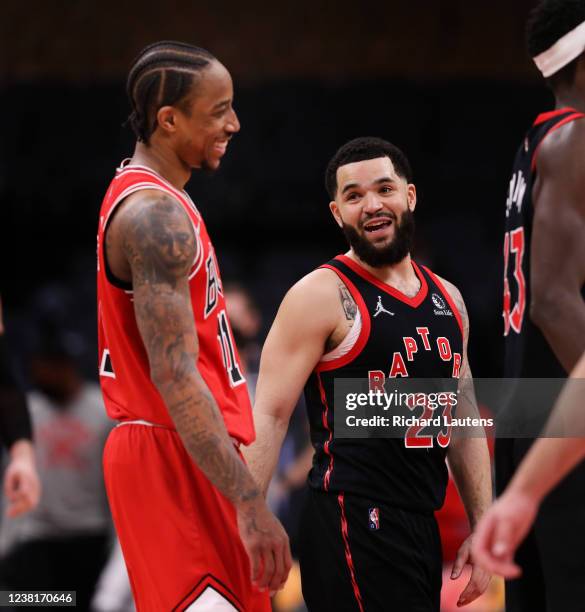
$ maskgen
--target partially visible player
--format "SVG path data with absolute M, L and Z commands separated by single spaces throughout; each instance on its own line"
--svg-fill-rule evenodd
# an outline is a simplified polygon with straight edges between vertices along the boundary
M 184 43 L 159 42 L 144 49 L 133 64 L 126 84 L 132 110 L 130 122 L 138 140 L 132 159 L 122 163 L 111 183 L 101 207 L 98 237 L 98 313 L 101 386 L 109 416 L 121 422 L 109 436 L 104 453 L 104 473 L 110 505 L 139 611 L 206 610 L 270 611 L 269 593 L 254 590 L 252 580 L 263 590 L 277 590 L 285 580 L 291 564 L 288 539 L 280 523 L 272 516 L 238 449 L 255 439 L 249 396 L 227 315 L 217 260 L 201 214 L 184 189 L 193 168 L 217 169 L 232 137 L 241 128 L 233 106 L 233 87 L 229 71 L 207 51 Z
M 12 371 L 5 339 L 1 299 L 0 302 L 0 437 L 9 454 L 9 461 L 4 474 L 3 487 L 3 492 L 8 502 L 6 512 L 9 517 L 16 517 L 36 507 L 40 498 L 40 483 L 36 466 L 30 418 L 23 391 L 19 388 Z
M 528 50 L 555 97 L 555 109 L 538 116 L 520 146 L 516 156 L 506 204 L 506 230 L 504 242 L 504 293 L 505 377 L 517 380 L 516 389 L 500 423 L 519 417 L 519 423 L 531 423 L 533 439 L 543 426 L 556 398 L 555 392 L 535 398 L 527 378 L 564 378 L 574 367 L 585 349 L 585 302 L 582 295 L 585 278 L 585 70 L 585 2 L 581 0 L 543 0 L 532 11 L 527 27 Z M 517 562 L 523 569 L 522 578 L 506 584 L 506 606 L 509 611 L 553 609 L 564 610 L 582 609 L 585 599 L 585 546 L 567 546 L 568 542 L 585 541 L 585 468 L 577 468 L 550 496 L 543 505 L 534 527 L 518 550 Z M 503 437 L 500 430 L 496 443 L 496 482 L 499 495 L 504 491 L 533 440 Z
M 309 494 L 301 525 L 300 559 L 303 593 L 309 610 L 317 612 L 340 612 L 396 610 L 439 610 L 442 578 L 441 546 L 434 511 L 443 505 L 448 477 L 447 458 L 473 527 L 492 499 L 488 447 L 483 437 L 452 437 L 449 425 L 434 433 L 413 424 L 401 438 L 386 439 L 378 437 L 349 439 L 337 434 L 335 414 L 344 408 L 334 402 L 334 383 L 342 379 L 370 380 L 370 389 L 398 377 L 446 379 L 449 389 L 461 391 L 456 416 L 477 415 L 467 351 L 469 320 L 459 289 L 411 260 L 416 192 L 407 158 L 396 146 L 377 138 L 357 138 L 340 148 L 330 162 L 325 176 L 333 216 L 351 248 L 301 279 L 285 296 L 263 349 L 254 412 L 258 440 L 246 452 L 250 467 L 264 492 L 268 488 L 292 412 L 303 386 L 315 453 L 309 479 Z M 460 606 L 472 602 L 485 590 L 491 577 L 473 562 L 469 538 L 460 547 L 451 578 L 459 578 L 466 563 L 473 565 L 471 576 L 458 601 Z M 451 407 L 436 409 L 443 425 L 450 421 Z M 411 414 L 422 417 L 421 406 Z
M 523 571 L 514 561 L 514 553 L 534 523 L 539 508 L 544 498 L 585 456 L 585 395 L 582 390 L 585 383 L 585 353 L 574 370 L 551 415 L 550 427 L 556 429 L 556 423 L 570 424 L 571 429 L 576 437 L 545 437 L 538 440 L 531 448 L 503 494 L 481 519 L 476 529 L 473 550 L 476 560 L 490 571 L 508 578 L 517 578 Z

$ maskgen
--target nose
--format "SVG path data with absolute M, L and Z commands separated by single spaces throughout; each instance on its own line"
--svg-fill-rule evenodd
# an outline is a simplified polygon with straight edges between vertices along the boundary
M 240 123 L 236 113 L 234 109 L 232 109 L 230 114 L 229 114 L 227 122 L 225 128 L 231 135 L 240 131 Z
M 382 203 L 375 193 L 368 191 L 364 199 L 364 205 L 363 209 L 366 213 L 370 214 L 374 214 L 378 212 L 383 208 Z

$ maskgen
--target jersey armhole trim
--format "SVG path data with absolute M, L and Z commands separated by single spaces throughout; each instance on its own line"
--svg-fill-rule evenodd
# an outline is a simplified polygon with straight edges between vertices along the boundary
M 428 273 L 431 278 L 440 290 L 450 306 L 453 312 L 456 319 L 461 332 L 463 344 L 465 342 L 462 318 L 461 314 L 449 292 L 446 289 L 443 284 L 433 272 L 425 266 L 422 266 L 424 270 Z
M 370 316 L 362 296 L 354 285 L 345 274 L 330 264 L 323 264 L 319 269 L 330 269 L 339 277 L 346 286 L 359 309 L 362 321 L 362 327 L 358 338 L 354 345 L 345 355 L 327 362 L 319 362 L 314 371 L 318 373 L 320 372 L 334 370 L 349 364 L 352 361 L 362 352 L 369 338 L 371 329 L 371 323 Z
M 553 126 L 544 134 L 533 153 L 531 163 L 531 168 L 532 172 L 536 171 L 537 156 L 540 148 L 547 136 L 564 125 L 577 119 L 585 117 L 585 114 L 578 112 L 574 112 L 574 113 L 566 117 Z

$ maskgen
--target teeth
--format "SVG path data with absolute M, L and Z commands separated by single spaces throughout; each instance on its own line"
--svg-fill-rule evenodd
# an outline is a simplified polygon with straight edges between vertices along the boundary
M 389 225 L 389 221 L 385 221 L 374 225 L 370 225 L 366 227 L 366 231 L 375 231 L 387 225 Z

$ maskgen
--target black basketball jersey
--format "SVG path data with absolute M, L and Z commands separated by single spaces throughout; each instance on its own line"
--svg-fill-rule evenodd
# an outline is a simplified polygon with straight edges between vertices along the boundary
M 540 144 L 548 134 L 567 123 L 585 116 L 571 107 L 540 114 L 528 132 L 516 155 L 506 203 L 506 212 L 504 246 L 504 287 L 503 310 L 505 345 L 505 357 L 504 376 L 508 378 L 548 378 L 565 377 L 566 373 L 554 354 L 540 330 L 530 320 L 528 311 L 530 303 L 530 257 L 533 214 L 532 190 L 536 179 L 536 158 Z
M 350 258 L 341 254 L 323 266 L 334 271 L 349 289 L 360 311 L 362 325 L 360 334 L 355 344 L 348 353 L 330 362 L 323 361 L 318 364 L 305 386 L 305 395 L 315 455 L 308 482 L 311 487 L 324 491 L 350 493 L 376 499 L 398 507 L 426 512 L 437 510 L 443 504 L 448 477 L 445 460 L 450 434 L 448 428 L 436 437 L 423 435 L 424 429 L 410 427 L 403 439 L 391 438 L 346 439 L 334 437 L 334 380 L 341 378 L 361 379 L 405 377 L 453 379 L 455 389 L 463 357 L 463 337 L 461 316 L 451 298 L 438 279 L 428 269 L 412 264 L 420 282 L 420 291 L 411 298 L 379 280 Z M 423 408 L 413 413 L 421 418 Z

